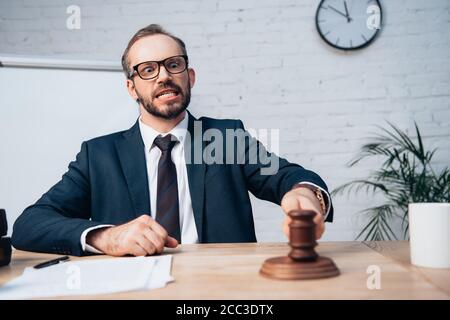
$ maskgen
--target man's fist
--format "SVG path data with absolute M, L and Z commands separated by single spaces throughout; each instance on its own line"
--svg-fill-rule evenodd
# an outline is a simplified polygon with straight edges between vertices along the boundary
M 316 239 L 320 238 L 324 232 L 325 228 L 322 212 L 319 200 L 318 200 L 313 192 L 307 188 L 298 187 L 286 193 L 283 198 L 281 204 L 282 209 L 286 214 L 283 224 L 283 230 L 289 240 L 289 223 L 291 222 L 291 218 L 287 215 L 290 211 L 295 210 L 311 210 L 317 213 L 314 219 L 316 225 L 315 229 L 316 235 Z
M 98 229 L 90 231 L 87 236 L 86 243 L 108 255 L 115 256 L 122 256 L 126 255 L 143 256 L 157 254 L 161 253 L 165 247 L 175 248 L 178 244 L 178 241 L 167 234 L 166 230 L 148 215 L 141 215 L 141 216 L 125 224 L 117 226 Z

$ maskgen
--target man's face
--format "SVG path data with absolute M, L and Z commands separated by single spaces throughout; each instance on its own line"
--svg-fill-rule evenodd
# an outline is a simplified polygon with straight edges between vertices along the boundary
M 193 69 L 189 69 L 177 74 L 172 74 L 167 71 L 163 64 L 160 64 L 160 68 L 159 75 L 155 78 L 148 80 L 141 79 L 137 73 L 134 73 L 132 79 L 127 81 L 127 87 L 131 96 L 135 99 L 139 99 L 140 104 L 147 112 L 156 117 L 167 119 L 174 119 L 179 115 L 188 107 L 190 100 L 190 93 L 195 81 L 195 73 Z M 149 61 L 160 61 L 173 56 L 183 55 L 181 48 L 175 40 L 165 35 L 158 34 L 142 38 L 135 42 L 131 48 L 128 56 L 130 68 L 142 62 Z

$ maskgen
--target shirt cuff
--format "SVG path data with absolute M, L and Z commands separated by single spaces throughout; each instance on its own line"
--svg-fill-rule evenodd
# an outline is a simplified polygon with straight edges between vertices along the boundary
M 81 235 L 80 241 L 82 249 L 83 252 L 87 252 L 99 254 L 104 254 L 101 251 L 86 243 L 86 238 L 88 233 L 93 230 L 102 228 L 114 226 L 115 225 L 105 224 L 104 225 L 100 225 L 89 228 L 83 231 L 83 232 Z
M 323 216 L 323 218 L 325 221 L 330 211 L 331 205 L 331 199 L 329 193 L 321 187 L 313 183 L 307 181 L 303 181 L 296 184 L 307 184 L 315 187 L 319 189 L 326 197 L 328 201 L 326 203 L 326 212 Z

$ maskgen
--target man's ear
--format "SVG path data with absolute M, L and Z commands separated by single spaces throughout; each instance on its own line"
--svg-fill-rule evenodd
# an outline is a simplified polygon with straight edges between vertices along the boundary
M 129 79 L 127 79 L 126 82 L 127 89 L 129 93 L 129 94 L 133 99 L 133 100 L 137 101 L 138 99 L 137 93 L 136 92 L 135 85 L 133 81 Z
M 191 89 L 194 86 L 196 78 L 196 75 L 194 69 L 190 68 L 188 69 L 188 73 L 190 85 Z

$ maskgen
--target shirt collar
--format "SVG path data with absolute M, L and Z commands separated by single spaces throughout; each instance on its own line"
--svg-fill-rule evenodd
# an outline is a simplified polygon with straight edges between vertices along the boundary
M 158 135 L 166 136 L 167 134 L 171 134 L 176 137 L 181 144 L 183 144 L 186 134 L 188 126 L 188 114 L 189 113 L 185 112 L 185 116 L 173 129 L 166 133 L 161 133 L 156 130 L 150 126 L 142 122 L 141 117 L 139 117 L 139 125 L 141 136 L 143 140 L 146 150 L 150 150 L 152 148 L 154 140 Z

